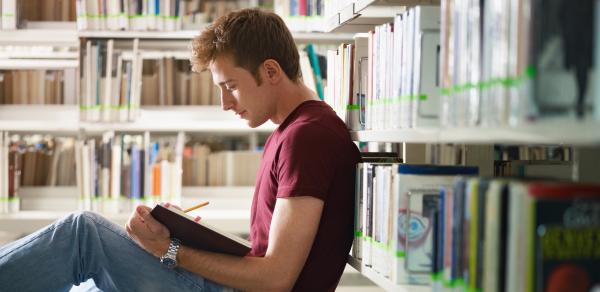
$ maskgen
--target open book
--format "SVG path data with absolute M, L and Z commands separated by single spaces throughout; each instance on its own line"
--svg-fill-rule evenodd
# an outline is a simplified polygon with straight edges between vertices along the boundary
M 251 247 L 250 242 L 239 237 L 217 229 L 205 223 L 199 222 L 195 222 L 193 217 L 172 206 L 166 207 L 158 204 L 151 210 L 151 215 L 169 229 L 171 236 L 180 240 L 183 245 L 198 249 L 220 253 L 224 253 L 239 256 L 244 256 L 250 251 Z

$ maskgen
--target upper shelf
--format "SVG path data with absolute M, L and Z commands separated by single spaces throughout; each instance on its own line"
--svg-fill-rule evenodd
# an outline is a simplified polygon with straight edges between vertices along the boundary
M 77 60 L 69 59 L 6 59 L 0 58 L 0 70 L 25 70 L 48 69 L 56 69 L 77 68 L 79 64 Z
M 123 39 L 132 39 L 136 38 L 141 39 L 166 40 L 190 40 L 197 36 L 201 30 L 184 30 L 182 31 L 161 32 L 157 31 L 79 31 L 78 36 L 84 38 L 100 38 Z M 349 34 L 339 33 L 335 34 L 301 32 L 292 32 L 294 39 L 298 42 L 305 42 L 328 43 L 352 40 L 353 35 Z
M 47 133 L 73 135 L 82 132 L 93 134 L 109 131 L 126 132 L 142 132 L 146 131 L 157 132 L 204 132 L 230 134 L 241 134 L 253 132 L 270 132 L 277 128 L 275 124 L 269 122 L 257 128 L 249 128 L 245 121 L 240 119 L 230 112 L 223 112 L 219 106 L 175 106 L 167 108 L 163 107 L 142 107 L 139 120 L 132 122 L 116 122 L 112 123 L 96 122 L 79 122 L 79 108 L 75 105 L 1 105 L 0 110 L 0 131 L 6 131 L 26 133 Z
M 0 30 L 0 45 L 18 46 L 25 45 L 29 46 L 34 45 L 46 45 L 57 46 L 78 47 L 78 42 L 77 31 L 75 22 L 28 22 L 25 28 L 13 30 Z
M 404 12 L 406 6 L 425 5 L 439 5 L 440 0 L 357 0 L 341 9 L 327 20 L 327 27 L 325 31 L 341 33 L 354 33 L 365 32 L 371 29 L 375 26 L 390 22 L 396 14 Z
M 370 142 L 445 143 L 480 144 L 535 144 L 595 145 L 600 144 L 600 122 L 589 120 L 579 122 L 574 120 L 546 120 L 536 123 L 517 127 L 485 128 L 431 128 L 415 129 L 381 130 L 351 132 L 352 140 Z

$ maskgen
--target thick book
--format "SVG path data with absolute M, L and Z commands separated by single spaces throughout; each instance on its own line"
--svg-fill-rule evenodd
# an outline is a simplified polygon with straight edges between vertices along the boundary
M 196 222 L 193 217 L 172 206 L 166 207 L 158 204 L 151 210 L 151 215 L 169 229 L 171 236 L 180 240 L 183 245 L 212 252 L 223 253 L 238 256 L 244 256 L 250 251 L 251 247 L 250 242 L 234 235 L 229 234 L 207 224 L 202 222 Z

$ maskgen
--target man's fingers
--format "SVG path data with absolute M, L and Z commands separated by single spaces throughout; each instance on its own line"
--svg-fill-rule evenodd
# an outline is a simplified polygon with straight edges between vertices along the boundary
M 154 219 L 150 213 L 151 209 L 150 208 L 146 206 L 141 205 L 136 207 L 136 213 L 140 219 L 152 233 L 162 233 L 166 231 L 166 228 L 159 222 L 155 219 Z

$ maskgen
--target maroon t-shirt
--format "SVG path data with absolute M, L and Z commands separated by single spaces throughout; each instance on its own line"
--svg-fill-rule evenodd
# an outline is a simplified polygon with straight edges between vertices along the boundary
M 305 102 L 298 106 L 269 137 L 264 148 L 263 158 L 258 176 L 252 205 L 250 238 L 252 242 L 251 256 L 264 256 L 268 247 L 269 231 L 276 199 L 298 196 L 313 196 L 324 201 L 324 207 L 316 236 L 308 257 L 294 287 L 293 291 L 333 291 L 337 285 L 344 269 L 353 238 L 355 175 L 356 164 L 360 159 L 360 153 L 352 141 L 345 125 L 326 103 L 314 100 Z

